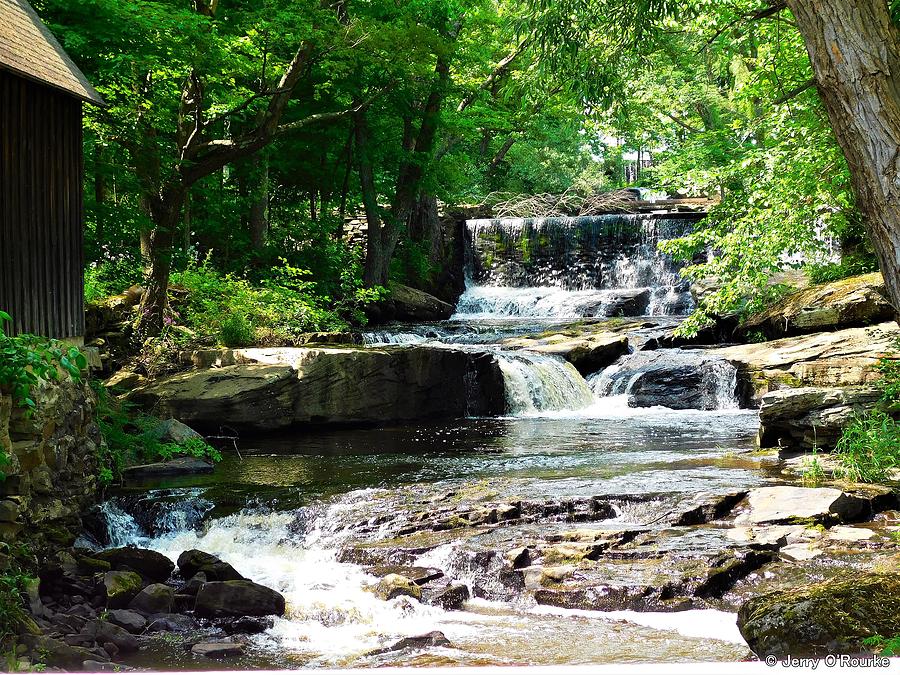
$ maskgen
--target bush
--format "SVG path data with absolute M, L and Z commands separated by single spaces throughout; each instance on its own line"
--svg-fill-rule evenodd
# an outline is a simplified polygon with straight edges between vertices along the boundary
M 808 265 L 805 269 L 812 283 L 819 284 L 836 281 L 850 277 L 877 271 L 878 267 L 877 261 L 874 256 L 854 255 L 843 258 L 840 263 L 831 263 L 812 265 Z
M 9 566 L 0 576 L 0 642 L 4 642 L 18 634 L 21 623 L 27 616 L 24 604 L 24 596 L 27 586 L 33 579 L 21 569 L 15 558 L 11 556 Z M 8 550 L 3 554 L 9 554 Z
M 200 334 L 214 336 L 226 346 L 247 346 L 255 342 L 254 327 L 267 329 L 279 339 L 290 342 L 303 332 L 326 330 L 345 330 L 349 325 L 336 310 L 327 308 L 331 301 L 329 297 L 316 295 L 314 283 L 308 280 L 309 273 L 305 270 L 294 267 L 282 260 L 280 266 L 272 269 L 270 277 L 255 285 L 246 279 L 216 271 L 208 258 L 203 263 L 190 265 L 185 271 L 173 274 L 171 281 L 189 291 L 181 318 L 188 327 Z
M 836 475 L 855 482 L 877 482 L 885 480 L 894 469 L 900 468 L 900 425 L 887 413 L 876 410 L 855 418 L 843 432 L 835 450 L 839 464 Z
M 124 468 L 132 464 L 166 461 L 178 456 L 196 457 L 214 462 L 222 461 L 218 450 L 199 438 L 190 439 L 183 443 L 164 443 L 159 440 L 157 429 L 161 420 L 150 415 L 134 412 L 129 404 L 114 400 L 102 384 L 91 382 L 98 398 L 97 416 L 99 426 L 106 445 L 99 449 L 99 477 L 102 484 L 107 484 L 120 479 Z
M 143 281 L 143 265 L 141 261 L 128 256 L 124 256 L 117 259 L 98 263 L 92 263 L 85 271 L 84 275 L 85 297 L 86 302 L 91 302 L 114 295 L 120 294 L 128 288 Z

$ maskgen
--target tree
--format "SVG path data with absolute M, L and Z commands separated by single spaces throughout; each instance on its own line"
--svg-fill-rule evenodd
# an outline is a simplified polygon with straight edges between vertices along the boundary
M 847 160 L 858 206 L 865 217 L 865 225 L 877 254 L 890 298 L 900 323 L 900 31 L 886 0 L 786 0 L 805 40 L 815 74 L 816 82 L 836 136 Z

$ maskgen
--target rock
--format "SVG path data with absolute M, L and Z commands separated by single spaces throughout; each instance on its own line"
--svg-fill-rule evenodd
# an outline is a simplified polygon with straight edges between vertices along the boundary
M 732 405 L 736 388 L 736 372 L 733 366 L 721 357 L 710 355 L 709 350 L 663 350 L 636 352 L 621 359 L 613 366 L 590 380 L 593 389 L 599 396 L 627 395 L 629 407 L 647 407 L 662 406 L 675 409 L 692 409 L 713 410 Z
M 170 587 L 163 584 L 153 584 L 143 589 L 129 604 L 129 609 L 147 615 L 151 615 L 170 612 L 174 601 L 174 590 Z
M 464 609 L 465 604 L 471 597 L 468 587 L 464 584 L 460 583 L 449 583 L 444 586 L 429 592 L 425 596 L 425 603 L 431 605 L 438 606 L 447 611 L 459 611 Z
M 843 429 L 858 415 L 877 407 L 882 395 L 881 389 L 873 387 L 848 387 L 844 388 L 797 388 L 770 392 L 762 397 L 760 411 L 760 428 L 757 441 L 762 448 L 776 447 L 807 450 L 815 448 L 825 451 L 833 449 L 842 434 Z
M 409 579 L 398 574 L 389 574 L 378 581 L 380 582 L 370 589 L 381 599 L 387 601 L 402 596 L 407 596 L 415 599 L 420 600 L 422 596 L 422 590 L 416 583 Z
M 726 494 L 700 494 L 691 499 L 688 503 L 679 506 L 679 512 L 672 524 L 678 526 L 689 526 L 709 523 L 722 518 L 729 514 L 736 505 L 747 496 L 747 491 L 738 491 Z
M 870 540 L 877 535 L 873 530 L 862 527 L 836 526 L 828 531 L 826 535 L 828 539 L 833 541 L 850 543 Z
M 104 381 L 104 386 L 109 389 L 128 391 L 143 385 L 147 382 L 147 378 L 144 376 L 127 369 L 121 369 Z
M 398 565 L 380 565 L 370 568 L 368 571 L 375 576 L 384 577 L 391 574 L 396 574 L 405 577 L 414 582 L 417 586 L 422 586 L 445 576 L 442 571 L 436 568 L 404 566 Z
M 164 613 L 149 615 L 147 625 L 146 632 L 168 632 L 181 633 L 194 631 L 199 627 L 196 621 L 190 617 L 182 614 Z
M 194 439 L 203 440 L 203 436 L 185 424 L 175 419 L 168 419 L 161 422 L 153 428 L 152 432 L 160 442 L 182 444 Z
M 118 653 L 123 654 L 133 653 L 138 651 L 139 645 L 137 639 L 129 631 L 124 628 L 107 621 L 97 620 L 86 626 L 83 632 L 90 634 L 97 643 L 102 644 L 110 643 L 114 645 Z
M 452 647 L 451 643 L 441 631 L 433 631 L 423 635 L 405 638 L 392 645 L 387 651 L 397 651 L 409 649 L 424 649 L 432 647 Z
M 371 314 L 379 322 L 394 320 L 401 321 L 438 321 L 448 319 L 454 314 L 453 306 L 425 292 L 398 283 L 389 283 L 390 296 L 377 304 L 377 308 L 367 308 L 366 312 Z
M 182 586 L 175 592 L 180 595 L 186 595 L 194 598 L 202 585 L 208 581 L 205 572 L 199 572 L 194 575 Z
M 852 522 L 867 516 L 871 513 L 871 502 L 863 498 L 845 493 L 835 488 L 810 488 L 787 486 L 756 488 L 748 493 L 747 501 L 748 511 L 735 519 L 736 524 L 771 524 L 803 521 L 820 523 L 837 521 Z
M 532 551 L 526 547 L 520 547 L 507 552 L 505 555 L 506 560 L 510 563 L 513 569 L 519 569 L 530 566 L 532 561 Z
M 853 654 L 866 652 L 863 640 L 874 635 L 890 636 L 900 634 L 900 574 L 869 574 L 855 573 L 821 583 L 785 591 L 780 591 L 752 598 L 742 605 L 738 613 L 738 628 L 757 657 L 822 657 L 829 654 Z
M 127 607 L 130 602 L 144 587 L 144 582 L 140 575 L 134 572 L 124 571 L 112 571 L 104 574 L 102 583 L 106 594 L 107 606 L 112 609 L 119 609 Z
M 799 543 L 787 545 L 780 549 L 779 554 L 786 559 L 796 562 L 802 562 L 811 560 L 823 554 L 823 550 L 809 543 Z
M 236 357 L 244 363 L 216 369 L 195 371 L 167 377 L 131 394 L 132 401 L 178 417 L 200 427 L 217 428 L 225 418 L 233 427 L 268 431 L 300 424 L 397 422 L 473 415 L 486 416 L 501 414 L 506 410 L 505 384 L 495 354 L 419 346 L 406 348 L 288 348 L 235 350 Z
M 195 607 L 197 616 L 211 618 L 238 616 L 252 616 L 283 615 L 285 611 L 285 599 L 281 594 L 267 587 L 245 580 L 210 582 L 203 585 L 198 592 Z
M 297 384 L 296 374 L 292 366 L 249 364 L 215 369 L 188 372 L 161 379 L 130 393 L 129 399 L 141 406 L 154 408 L 164 415 L 178 416 L 189 423 L 214 428 L 226 419 L 231 426 L 270 430 L 288 427 L 292 423 Z
M 140 634 L 147 625 L 147 620 L 140 614 L 134 611 L 123 609 L 114 609 L 107 612 L 106 616 L 109 623 L 113 624 L 122 628 L 133 634 Z
M 584 376 L 599 371 L 615 362 L 618 358 L 628 353 L 629 345 L 627 336 L 608 334 L 596 334 L 585 337 L 570 337 L 558 334 L 540 339 L 521 339 L 506 341 L 521 346 L 529 351 L 545 354 L 560 356 L 568 361 Z
M 191 647 L 191 653 L 195 655 L 211 659 L 220 659 L 237 657 L 243 654 L 246 648 L 245 643 L 235 642 L 216 642 L 214 643 L 200 643 L 196 644 Z
M 122 474 L 127 479 L 188 475 L 206 474 L 214 472 L 214 465 L 202 459 L 193 457 L 177 457 L 169 461 L 128 467 L 123 470 Z
M 125 672 L 133 669 L 120 663 L 101 662 L 93 659 L 88 659 L 83 662 L 82 667 L 83 671 L 92 673 L 97 672 L 109 672 L 113 673 L 118 672 Z
M 740 387 L 745 402 L 756 406 L 766 392 L 793 387 L 840 387 L 870 385 L 882 377 L 875 367 L 881 358 L 890 357 L 894 343 L 900 336 L 900 327 L 892 322 L 864 328 L 852 328 L 831 332 L 792 337 L 766 342 L 711 349 L 706 353 L 726 359 L 737 367 Z
M 651 297 L 650 289 L 617 289 L 614 291 L 610 291 L 604 302 L 600 316 L 621 317 L 632 317 L 646 315 L 648 311 Z
M 881 273 L 873 273 L 810 287 L 788 296 L 768 309 L 749 318 L 739 329 L 738 337 L 761 333 L 769 339 L 876 324 L 893 319 L 894 310 L 889 301 Z
M 229 581 L 245 579 L 230 564 L 211 554 L 194 549 L 183 552 L 179 557 L 177 562 L 180 573 L 188 579 L 202 573 L 207 581 Z
M 230 619 L 219 619 L 216 624 L 222 631 L 228 635 L 252 635 L 262 633 L 271 628 L 274 624 L 272 617 L 242 617 Z
M 44 636 L 27 636 L 22 640 L 29 648 L 32 653 L 39 654 L 41 662 L 50 667 L 57 667 L 72 670 L 79 669 L 85 661 L 97 660 L 97 655 L 83 647 L 71 646 L 60 640 Z
M 116 569 L 126 569 L 135 571 L 147 578 L 159 582 L 167 580 L 175 569 L 175 564 L 165 556 L 155 551 L 130 547 L 124 547 L 104 551 L 96 554 L 97 558 L 109 562 Z

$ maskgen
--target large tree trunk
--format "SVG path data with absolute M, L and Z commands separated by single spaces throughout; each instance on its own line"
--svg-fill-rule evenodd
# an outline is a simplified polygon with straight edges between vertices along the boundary
M 802 32 L 813 66 L 817 85 L 837 138 L 849 165 L 853 189 L 881 266 L 889 296 L 900 322 L 900 31 L 892 20 L 886 0 L 786 0 Z
M 142 332 L 148 335 L 157 335 L 162 330 L 168 305 L 167 293 L 176 237 L 180 229 L 182 209 L 187 191 L 181 184 L 164 191 L 161 197 L 152 199 L 151 210 L 154 226 L 149 248 L 150 256 L 149 262 L 150 266 L 147 288 L 142 298 L 138 322 L 138 326 Z
M 253 159 L 253 172 L 252 200 L 249 211 L 248 218 L 252 244 L 253 249 L 258 252 L 264 248 L 268 239 L 269 221 L 269 164 L 268 157 L 263 154 Z

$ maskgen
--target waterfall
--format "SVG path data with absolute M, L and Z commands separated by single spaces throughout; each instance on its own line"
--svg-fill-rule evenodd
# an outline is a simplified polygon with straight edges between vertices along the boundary
M 737 396 L 737 371 L 734 365 L 724 359 L 710 356 L 699 350 L 664 349 L 655 351 L 633 353 L 622 358 L 613 365 L 589 378 L 589 384 L 598 397 L 627 396 L 629 407 L 661 406 L 676 409 L 724 410 L 740 408 Z
M 508 413 L 516 415 L 548 411 L 579 410 L 590 406 L 594 401 L 594 395 L 586 382 L 572 365 L 556 357 L 520 352 L 505 352 L 497 355 L 505 386 Z
M 690 231 L 694 218 L 662 217 L 651 214 L 607 214 L 599 217 L 474 220 L 468 222 L 467 289 L 457 309 L 459 317 L 486 315 L 523 317 L 574 318 L 594 316 L 679 315 L 688 313 L 693 307 L 688 286 L 680 277 L 681 265 L 658 250 L 659 241 L 682 236 Z
M 124 546 L 130 544 L 138 544 L 152 537 L 199 528 L 214 506 L 212 502 L 200 496 L 202 489 L 182 490 L 154 490 L 138 497 L 128 496 L 113 497 L 99 506 L 100 523 L 98 528 L 104 531 L 91 533 L 100 541 L 108 542 L 110 546 Z

